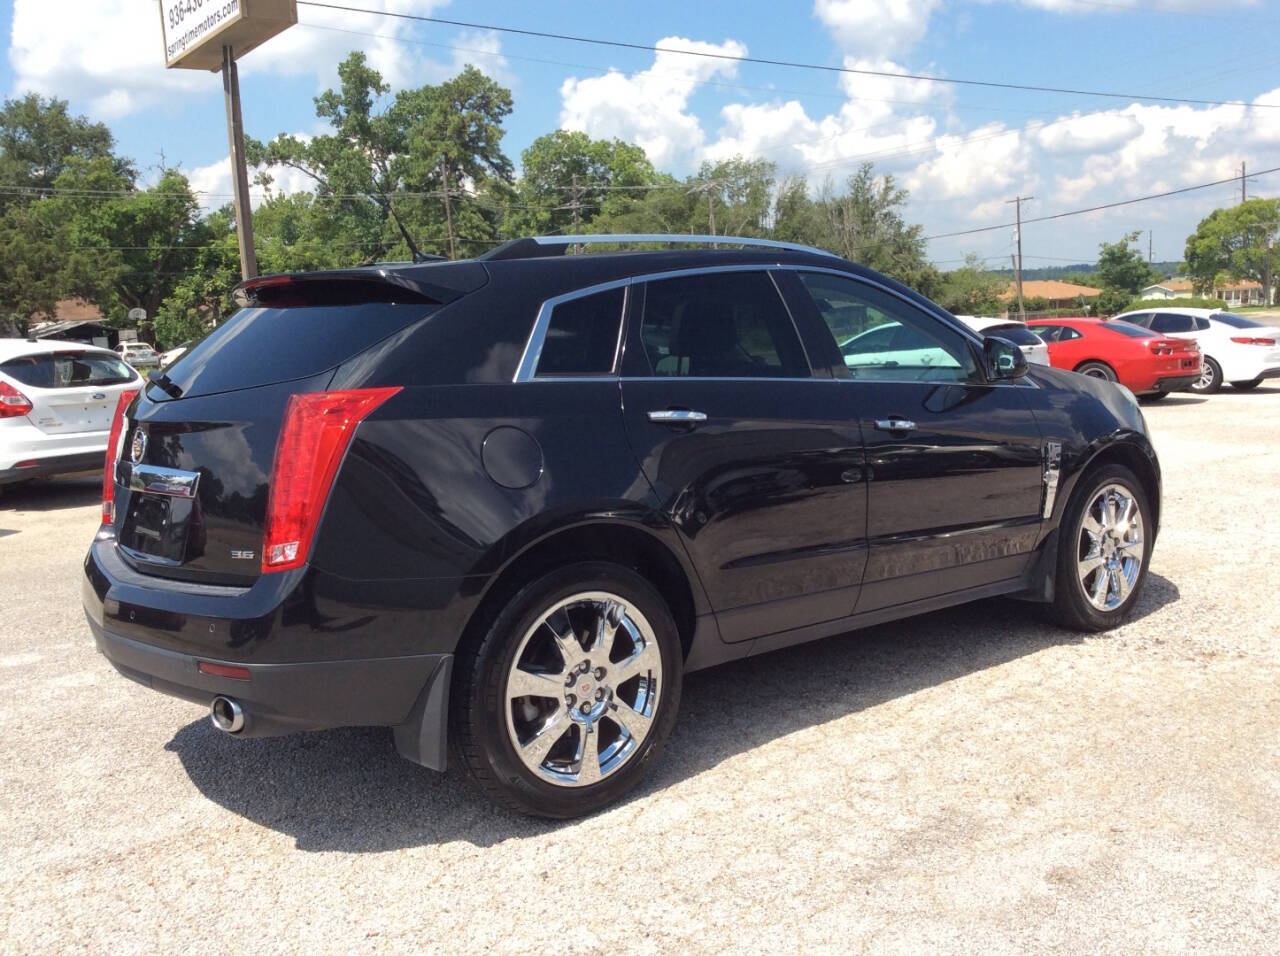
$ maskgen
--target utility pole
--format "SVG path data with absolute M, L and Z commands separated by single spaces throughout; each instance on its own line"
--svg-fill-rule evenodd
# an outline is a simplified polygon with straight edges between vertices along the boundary
M 1012 200 L 1006 201 L 1006 204 L 1013 203 L 1016 208 L 1016 263 L 1014 267 L 1018 301 L 1019 317 L 1021 321 L 1026 322 L 1026 316 L 1023 297 L 1022 260 L 1021 213 L 1021 202 L 1033 200 L 1033 196 L 1023 197 L 1019 195 Z
M 1153 262 L 1153 238 L 1152 231 L 1150 230 L 1148 231 L 1149 239 L 1149 245 L 1148 262 L 1150 266 Z
M 254 241 L 248 179 L 244 151 L 243 127 L 237 65 L 231 46 L 223 45 L 222 50 L 222 72 L 233 177 L 234 205 L 242 273 L 242 279 L 247 280 L 256 276 L 258 271 Z
M 574 234 L 580 233 L 580 194 L 576 174 L 571 177 L 571 197 L 570 206 L 573 217 Z
M 1242 161 L 1241 166 L 1241 204 L 1245 203 L 1247 200 L 1246 177 L 1246 163 Z
M 456 259 L 456 252 L 453 221 L 450 198 L 450 188 L 447 163 L 443 163 L 442 167 L 443 195 L 447 226 L 447 233 L 450 259 Z

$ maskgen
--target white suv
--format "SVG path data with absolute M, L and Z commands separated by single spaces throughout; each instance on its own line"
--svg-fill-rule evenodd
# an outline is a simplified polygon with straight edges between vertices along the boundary
M 112 420 L 121 392 L 140 389 L 143 383 L 140 374 L 110 350 L 69 342 L 48 340 L 0 339 L 0 486 L 30 478 L 103 468 Z
M 1153 304 L 1152 308 L 1116 315 L 1114 319 L 1141 326 L 1163 335 L 1194 340 L 1199 344 L 1203 355 L 1201 379 L 1189 389 L 1198 394 L 1217 393 L 1225 380 L 1238 390 L 1249 390 L 1260 384 L 1262 380 L 1280 376 L 1280 330 L 1239 315 L 1218 310 L 1191 308 L 1161 308 Z

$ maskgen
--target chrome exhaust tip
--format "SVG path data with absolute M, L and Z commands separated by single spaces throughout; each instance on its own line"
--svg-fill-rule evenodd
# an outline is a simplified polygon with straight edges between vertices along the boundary
M 210 716 L 211 721 L 216 728 L 228 734 L 236 734 L 245 728 L 246 720 L 243 709 L 235 700 L 218 695 L 212 702 Z

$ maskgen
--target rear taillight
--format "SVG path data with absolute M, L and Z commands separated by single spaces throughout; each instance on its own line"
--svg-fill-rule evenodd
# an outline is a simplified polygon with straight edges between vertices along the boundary
M 358 423 L 401 389 L 397 387 L 296 394 L 289 399 L 275 453 L 268 502 L 262 562 L 263 573 L 301 567 L 306 562 L 311 542 L 338 468 Z
M 1166 343 L 1158 342 L 1153 342 L 1149 344 L 1152 353 L 1158 356 L 1167 356 L 1173 354 L 1173 348 Z
M 1230 337 L 1233 343 L 1249 345 L 1266 346 L 1276 346 L 1276 338 L 1252 337 Z
M 0 419 L 25 416 L 32 411 L 33 406 L 29 399 L 21 392 L 6 382 L 0 381 Z
M 129 405 L 138 394 L 138 389 L 124 391 L 120 393 L 113 417 L 107 445 L 103 476 L 102 513 L 102 524 L 110 524 L 114 522 L 114 504 L 115 464 L 119 457 L 120 451 L 119 445 L 123 437 L 125 413 Z

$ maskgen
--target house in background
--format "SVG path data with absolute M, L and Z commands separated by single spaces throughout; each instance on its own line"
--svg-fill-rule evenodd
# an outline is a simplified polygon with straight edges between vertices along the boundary
M 1049 310 L 1082 309 L 1099 296 L 1102 290 L 1096 288 L 1054 280 L 1024 280 L 1023 285 L 1023 300 L 1042 299 L 1047 301 L 1045 308 Z M 1001 300 L 1010 303 L 1011 307 L 1016 307 L 1017 293 L 1016 284 L 1011 283 L 1008 289 L 1000 296 Z
M 1161 283 L 1150 285 L 1141 290 L 1140 297 L 1145 300 L 1164 300 L 1178 298 L 1191 297 L 1195 295 L 1190 279 L 1176 278 L 1167 280 Z
M 137 340 L 137 330 L 112 328 L 106 325 L 102 312 L 97 306 L 79 299 L 65 299 L 57 302 L 52 320 L 43 314 L 35 315 L 28 334 L 34 337 L 94 345 L 105 348 L 114 348 L 119 342 Z
M 1273 289 L 1272 303 L 1264 303 L 1260 283 L 1250 280 L 1219 283 L 1207 297 L 1223 300 L 1228 306 L 1242 306 L 1274 304 L 1276 296 Z M 1193 297 L 1197 295 L 1190 279 L 1179 278 L 1148 286 L 1141 291 L 1141 298 L 1155 300 Z

